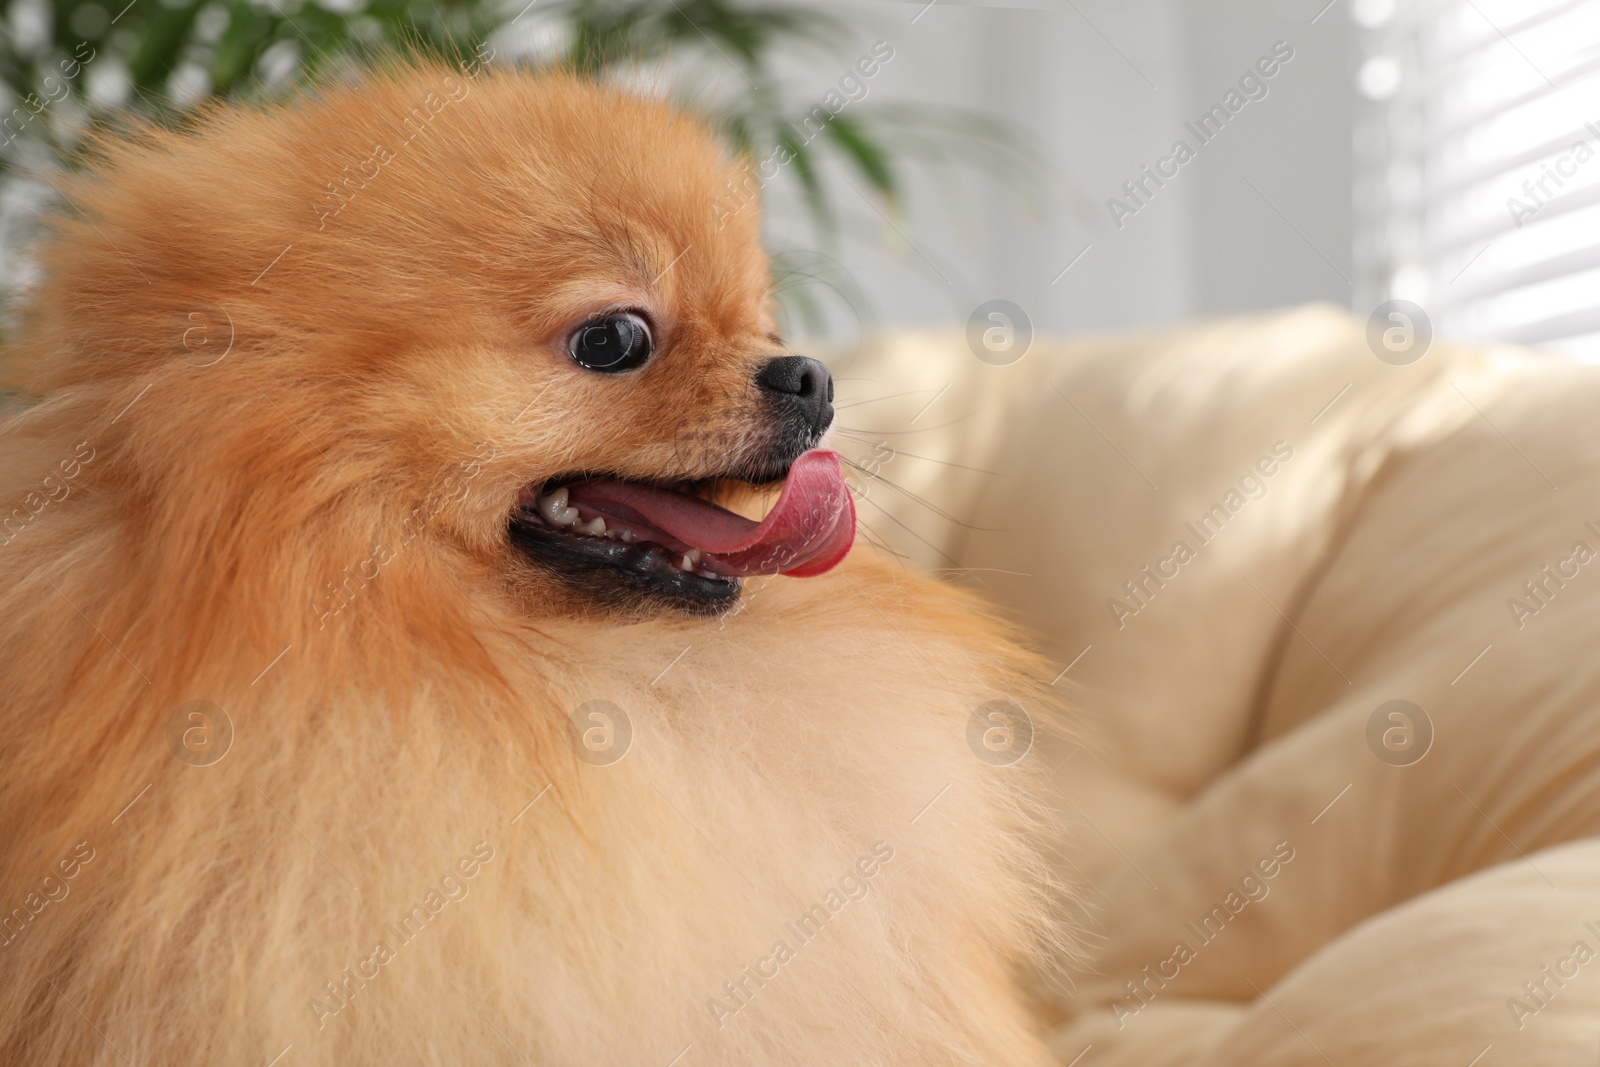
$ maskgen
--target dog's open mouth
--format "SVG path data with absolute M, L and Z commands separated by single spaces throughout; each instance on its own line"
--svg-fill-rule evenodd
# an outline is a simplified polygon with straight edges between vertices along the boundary
M 776 503 L 759 523 L 728 510 L 701 495 L 707 483 L 650 483 L 602 477 L 582 477 L 545 483 L 525 489 L 512 522 L 512 538 L 529 554 L 581 583 L 599 567 L 623 579 L 633 590 L 666 598 L 694 611 L 715 611 L 737 599 L 740 577 L 781 574 L 800 577 L 824 574 L 844 558 L 854 539 L 855 513 L 837 452 L 815 449 L 801 454 L 791 465 Z

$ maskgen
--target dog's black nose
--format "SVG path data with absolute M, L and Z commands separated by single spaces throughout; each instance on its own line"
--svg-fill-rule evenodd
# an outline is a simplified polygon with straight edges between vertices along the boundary
M 756 376 L 756 382 L 786 409 L 797 413 L 819 435 L 832 421 L 833 380 L 827 367 L 815 358 L 790 355 L 775 358 L 766 363 Z

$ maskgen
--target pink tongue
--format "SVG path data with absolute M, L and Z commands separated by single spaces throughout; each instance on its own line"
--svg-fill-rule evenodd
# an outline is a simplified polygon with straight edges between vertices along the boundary
M 760 524 L 687 494 L 634 483 L 615 481 L 578 482 L 569 487 L 571 505 L 630 522 L 646 524 L 689 547 L 700 549 L 709 568 L 728 575 L 783 574 L 800 577 L 823 574 L 843 559 L 854 541 L 855 507 L 844 482 L 839 453 L 814 448 L 795 460 L 776 504 Z

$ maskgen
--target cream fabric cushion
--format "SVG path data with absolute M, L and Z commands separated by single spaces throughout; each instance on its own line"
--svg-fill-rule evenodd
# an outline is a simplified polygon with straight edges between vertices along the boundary
M 1418 363 L 1394 367 L 1372 354 L 1362 322 L 1328 307 L 1142 336 L 1035 346 L 1019 363 L 993 367 L 975 358 L 960 335 L 893 335 L 832 361 L 840 380 L 840 446 L 862 464 L 864 532 L 921 566 L 979 586 L 1029 627 L 1066 673 L 1056 682 L 1082 710 L 1082 746 L 1047 753 L 1085 892 L 1086 965 L 1048 1000 L 1062 1062 L 1108 1064 L 1442 1064 L 1594 1064 L 1600 1029 L 1600 841 L 1600 741 L 1600 371 L 1518 349 L 1435 345 Z

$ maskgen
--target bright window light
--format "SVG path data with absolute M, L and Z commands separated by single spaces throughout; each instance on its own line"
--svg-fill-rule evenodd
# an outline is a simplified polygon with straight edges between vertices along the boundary
M 1422 0 L 1390 6 L 1370 0 L 1353 8 L 1366 50 L 1354 86 L 1366 102 L 1357 133 L 1357 258 L 1362 282 L 1358 301 L 1369 306 L 1400 295 L 1423 305 L 1440 333 L 1534 344 L 1591 360 L 1600 359 L 1600 3 L 1589 0 Z

